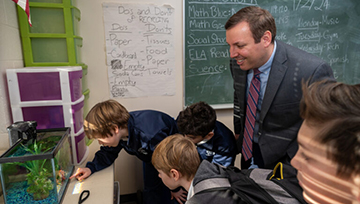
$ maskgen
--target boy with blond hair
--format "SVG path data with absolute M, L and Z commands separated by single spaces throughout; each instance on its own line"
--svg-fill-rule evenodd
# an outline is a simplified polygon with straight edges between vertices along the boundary
M 172 190 L 181 186 L 185 188 L 188 192 L 186 204 L 213 203 L 220 203 L 233 204 L 238 203 L 239 199 L 230 189 L 219 189 L 198 194 L 195 195 L 197 186 L 201 186 L 201 181 L 205 179 L 214 178 L 219 178 L 228 181 L 225 170 L 219 165 L 211 163 L 205 159 L 200 163 L 199 155 L 195 145 L 191 140 L 178 134 L 165 138 L 156 148 L 153 154 L 152 161 L 154 167 L 158 170 L 160 178 L 167 187 Z
M 158 145 L 153 154 L 152 161 L 153 165 L 159 171 L 159 176 L 163 181 L 165 185 L 172 189 L 182 186 L 188 190 L 198 168 L 200 164 L 200 159 L 195 144 L 190 140 L 186 138 L 179 134 L 175 134 L 166 138 Z M 174 183 L 170 181 L 166 178 L 170 178 L 174 179 Z
M 96 153 L 92 162 L 88 162 L 85 168 L 79 168 L 71 178 L 75 177 L 79 180 L 83 180 L 92 174 L 105 168 L 113 164 L 119 153 L 123 148 L 130 154 L 136 156 L 143 161 L 144 187 L 143 198 L 144 196 L 144 203 L 159 204 L 166 204 L 171 203 L 171 197 L 169 189 L 165 187 L 157 175 L 158 173 L 151 163 L 151 159 L 152 153 L 158 143 L 168 136 L 178 132 L 175 120 L 167 114 L 153 110 L 144 110 L 129 112 L 121 104 L 114 100 L 108 100 L 97 104 L 90 110 L 85 119 L 84 124 L 85 133 L 89 139 L 97 139 L 101 146 L 100 150 Z

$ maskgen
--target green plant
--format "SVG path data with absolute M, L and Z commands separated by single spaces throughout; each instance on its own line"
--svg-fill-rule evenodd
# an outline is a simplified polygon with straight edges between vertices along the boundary
M 29 186 L 27 189 L 27 192 L 32 194 L 35 201 L 36 200 L 40 200 L 44 199 L 48 197 L 50 192 L 53 188 L 54 187 L 52 182 L 49 178 L 51 177 L 51 175 L 45 167 L 44 169 L 44 164 L 46 163 L 47 159 L 43 159 L 45 160 L 37 160 L 27 161 L 23 163 L 17 162 L 15 163 L 26 168 L 29 172 L 27 175 L 27 182 Z M 35 141 L 31 148 L 26 147 L 22 145 L 24 149 L 28 152 L 32 154 L 38 154 L 42 153 L 42 144 L 38 145 L 37 146 L 36 141 Z M 43 153 L 47 151 L 52 148 L 50 148 L 43 151 Z
M 34 173 L 30 172 L 31 173 L 27 174 L 27 180 L 29 187 L 27 188 L 27 192 L 32 194 L 35 201 L 36 200 L 40 200 L 44 199 L 48 197 L 50 192 L 53 188 L 53 184 L 49 177 L 52 174 L 49 174 L 45 168 L 43 170 L 38 173 Z

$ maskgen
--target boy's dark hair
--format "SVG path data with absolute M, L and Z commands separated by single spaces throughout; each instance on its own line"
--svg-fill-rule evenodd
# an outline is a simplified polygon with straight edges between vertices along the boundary
M 86 136 L 90 139 L 104 138 L 112 136 L 111 131 L 116 129 L 116 127 L 121 128 L 127 128 L 127 123 L 130 115 L 124 106 L 123 106 L 118 102 L 114 100 L 106 100 L 108 101 L 101 102 L 97 104 L 90 110 L 85 119 L 84 124 L 84 129 Z
M 216 112 L 211 106 L 204 102 L 198 102 L 187 107 L 185 110 L 181 111 L 178 117 L 177 121 L 177 125 L 180 132 L 181 133 L 185 135 L 200 136 L 204 137 L 209 133 L 215 128 L 216 120 Z
M 300 106 L 300 115 L 311 126 L 322 129 L 321 133 L 314 139 L 328 146 L 328 157 L 336 163 L 338 164 L 338 174 L 346 176 L 350 176 L 354 174 L 360 174 L 360 90 L 360 84 L 350 85 L 329 80 L 323 80 L 325 81 L 315 82 L 308 87 L 308 83 L 303 83 L 303 97 Z
M 256 6 L 250 6 L 240 9 L 239 11 L 229 18 L 225 25 L 226 30 L 230 29 L 235 26 L 239 23 L 243 22 L 247 22 L 248 23 L 254 39 L 255 43 L 259 43 L 262 37 L 266 31 L 270 31 L 272 35 L 272 42 L 273 44 L 275 39 L 276 33 L 276 27 L 275 20 L 268 10 L 266 10 Z

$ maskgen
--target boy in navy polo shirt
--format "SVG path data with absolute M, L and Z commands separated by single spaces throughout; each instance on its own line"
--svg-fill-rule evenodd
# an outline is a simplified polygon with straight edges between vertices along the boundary
M 97 104 L 90 110 L 85 119 L 84 124 L 85 133 L 89 139 L 97 139 L 102 146 L 95 156 L 92 162 L 88 162 L 85 168 L 79 168 L 71 178 L 75 177 L 79 180 L 83 180 L 92 174 L 105 168 L 111 165 L 118 156 L 119 152 L 124 148 L 126 152 L 137 157 L 143 161 L 144 185 L 143 199 L 144 203 L 159 204 L 166 204 L 171 203 L 171 197 L 169 189 L 164 185 L 158 175 L 158 173 L 151 163 L 152 154 L 157 144 L 163 140 L 167 136 L 174 134 L 178 132 L 175 120 L 167 114 L 158 111 L 150 110 L 145 110 L 129 112 L 119 103 L 114 100 L 108 100 Z
M 197 149 L 199 153 L 202 160 L 207 160 L 210 162 L 218 164 L 226 167 L 234 164 L 236 156 L 236 145 L 235 138 L 233 132 L 222 123 L 216 120 L 216 112 L 211 106 L 204 102 L 199 102 L 189 106 L 185 110 L 181 111 L 177 119 L 177 125 L 180 133 L 181 133 L 191 140 L 197 145 Z

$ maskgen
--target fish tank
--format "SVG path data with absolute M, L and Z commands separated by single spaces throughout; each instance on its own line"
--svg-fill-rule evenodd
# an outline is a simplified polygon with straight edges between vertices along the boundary
M 5 204 L 33 203 L 56 204 L 61 202 L 69 182 L 69 177 L 73 174 L 74 168 L 70 143 L 70 128 L 58 128 L 54 129 L 49 129 L 37 130 L 36 137 L 28 140 L 20 139 L 0 157 L 0 173 L 2 192 L 2 197 Z

